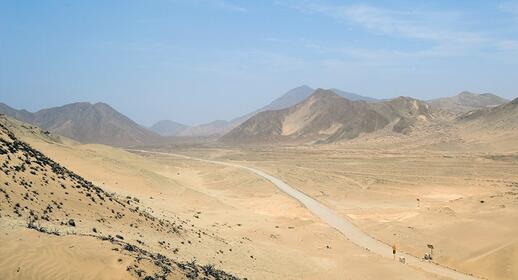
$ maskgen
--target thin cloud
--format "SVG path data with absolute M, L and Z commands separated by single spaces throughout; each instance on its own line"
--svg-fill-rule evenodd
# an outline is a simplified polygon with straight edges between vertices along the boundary
M 391 10 L 369 5 L 340 5 L 332 6 L 320 4 L 316 2 L 305 2 L 302 4 L 298 4 L 292 7 L 304 12 L 317 13 L 332 17 L 343 21 L 348 24 L 358 26 L 374 33 L 406 38 L 433 41 L 441 43 L 451 42 L 464 43 L 479 43 L 486 40 L 484 37 L 476 33 L 449 29 L 439 27 L 438 23 L 445 21 L 451 21 L 450 17 L 456 18 L 458 15 L 451 13 L 442 13 L 411 11 Z
M 244 7 L 238 5 L 233 2 L 226 0 L 198 0 L 198 2 L 199 2 L 213 6 L 219 8 L 230 11 L 243 13 L 248 12 L 248 11 L 249 10 Z
M 382 57 L 432 57 L 468 55 L 475 56 L 486 56 L 491 55 L 491 49 L 495 52 L 514 52 L 518 50 L 517 43 L 514 39 L 493 37 L 494 35 L 468 29 L 465 25 L 467 16 L 461 12 L 454 11 L 418 10 L 396 10 L 365 4 L 339 5 L 331 5 L 309 0 L 311 1 L 277 1 L 276 4 L 289 7 L 304 13 L 322 15 L 336 19 L 351 27 L 357 27 L 377 35 L 416 41 L 428 42 L 427 47 L 420 50 L 396 50 L 349 48 L 339 49 L 340 52 L 359 58 Z M 509 2 L 498 6 L 501 10 L 518 16 L 518 2 Z M 321 47 L 321 51 L 327 49 L 333 53 L 338 50 Z

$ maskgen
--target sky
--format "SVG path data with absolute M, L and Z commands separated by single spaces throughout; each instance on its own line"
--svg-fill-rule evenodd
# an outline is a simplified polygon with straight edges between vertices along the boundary
M 141 124 L 150 125 L 161 119 L 168 119 L 192 125 L 219 119 L 232 119 L 264 106 L 290 89 L 302 85 L 308 85 L 314 88 L 334 88 L 376 98 L 407 96 L 423 99 L 454 95 L 465 90 L 481 93 L 490 92 L 510 99 L 518 96 L 518 1 L 437 0 L 433 1 L 320 1 L 263 0 L 259 1 L 204 0 L 129 0 L 52 1 L 36 0 L 18 1 L 0 0 L 0 101 L 19 109 L 24 108 L 32 111 L 79 101 L 105 102 Z

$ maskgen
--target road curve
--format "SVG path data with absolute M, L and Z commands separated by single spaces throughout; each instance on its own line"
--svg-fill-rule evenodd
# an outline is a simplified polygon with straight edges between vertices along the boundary
M 307 195 L 293 188 L 281 180 L 257 169 L 232 163 L 209 160 L 171 153 L 159 152 L 140 150 L 127 150 L 129 151 L 154 154 L 171 156 L 214 164 L 228 166 L 247 170 L 270 181 L 279 189 L 288 195 L 297 200 L 316 216 L 340 232 L 348 239 L 355 244 L 365 249 L 389 259 L 393 258 L 391 246 L 373 238 L 362 231 L 345 218 L 339 215 L 326 206 Z M 398 253 L 397 256 L 405 258 L 407 264 L 431 273 L 441 276 L 453 279 L 465 280 L 480 279 L 474 276 L 469 275 L 441 265 L 422 260 L 412 255 L 405 253 Z

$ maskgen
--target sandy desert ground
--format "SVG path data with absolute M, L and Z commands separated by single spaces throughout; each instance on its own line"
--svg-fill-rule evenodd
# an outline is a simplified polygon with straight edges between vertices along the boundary
M 427 244 L 433 244 L 436 262 L 489 279 L 514 279 L 518 276 L 517 263 L 518 244 L 516 238 L 518 231 L 518 162 L 514 154 L 494 154 L 467 152 L 412 151 L 362 150 L 335 146 L 318 148 L 311 147 L 271 148 L 185 151 L 196 156 L 212 155 L 214 159 L 238 162 L 243 165 L 254 166 L 280 178 L 340 213 L 372 236 L 389 244 L 395 244 L 404 251 L 419 257 L 428 251 Z
M 278 177 L 333 209 L 375 238 L 416 256 L 421 256 L 428 251 L 426 244 L 434 244 L 435 261 L 463 272 L 490 279 L 516 279 L 518 275 L 518 223 L 518 159 L 512 154 L 495 154 L 451 151 L 370 149 L 338 145 L 326 146 L 228 148 L 218 147 L 186 146 L 151 148 L 204 158 L 237 163 L 258 168 Z M 158 217 L 173 217 L 206 234 L 198 240 L 195 236 L 186 238 L 170 237 L 144 230 L 125 232 L 127 242 L 138 239 L 138 231 L 146 232 L 143 248 L 182 261 L 196 261 L 201 264 L 211 264 L 237 276 L 252 279 L 438 279 L 442 278 L 376 255 L 352 244 L 339 233 L 315 217 L 300 204 L 275 188 L 271 183 L 244 170 L 162 155 L 135 153 L 101 145 L 84 145 L 62 138 L 56 141 L 29 130 L 18 130 L 17 135 L 51 158 L 106 190 L 125 196 L 138 197 L 142 207 Z M 52 237 L 3 221 L 0 243 L 5 244 L 0 251 L 0 276 L 16 279 L 25 279 L 31 274 L 46 279 L 53 279 L 86 271 L 82 279 L 99 279 L 99 275 L 108 275 L 105 279 L 123 279 L 130 276 L 125 269 L 132 260 L 112 250 L 112 245 L 78 236 Z M 46 252 L 45 262 L 38 261 L 42 252 Z M 87 265 L 82 261 L 88 255 Z

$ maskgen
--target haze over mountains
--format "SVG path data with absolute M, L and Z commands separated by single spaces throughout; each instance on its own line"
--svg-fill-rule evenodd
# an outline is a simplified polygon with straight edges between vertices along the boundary
M 358 136 L 362 133 L 369 133 L 384 128 L 393 122 L 393 130 L 405 134 L 414 124 L 432 120 L 434 117 L 429 105 L 415 99 L 402 97 L 387 101 L 372 103 L 368 103 L 364 101 L 353 101 L 342 97 L 330 90 L 319 89 L 306 100 L 292 107 L 281 110 L 262 112 L 254 116 L 222 138 L 225 142 L 252 142 L 294 140 L 320 140 L 326 142 L 331 142 L 343 139 L 350 139 Z
M 483 108 L 488 107 L 492 107 L 500 105 L 509 101 L 505 99 L 490 93 L 478 94 L 473 93 L 465 91 L 455 96 L 435 99 L 428 101 L 429 104 L 436 108 L 446 110 L 455 113 L 464 113 L 469 111 Z
M 511 130 L 518 128 L 518 97 L 512 101 L 495 107 L 494 107 L 471 111 L 462 115 L 457 118 L 458 121 L 469 124 L 479 124 L 479 127 L 483 127 L 492 129 Z
M 356 138 L 362 135 L 376 132 L 380 135 L 388 136 L 441 129 L 451 129 L 446 133 L 455 134 L 451 127 L 458 127 L 465 131 L 469 125 L 471 130 L 481 130 L 477 133 L 486 133 L 491 130 L 513 126 L 518 119 L 517 110 L 514 104 L 516 100 L 505 104 L 506 100 L 490 94 L 474 94 L 464 92 L 456 96 L 428 102 L 422 101 L 408 97 L 399 97 L 394 99 L 369 103 L 364 101 L 352 101 L 337 95 L 332 91 L 319 89 L 305 101 L 287 109 L 262 112 L 254 116 L 221 138 L 223 142 L 236 144 L 255 143 L 294 142 L 327 143 Z M 459 116 L 462 112 L 466 112 L 470 108 L 479 108 Z
M 348 140 L 376 132 L 379 137 L 396 137 L 400 135 L 420 134 L 420 138 L 435 137 L 433 133 L 439 131 L 451 139 L 474 139 L 478 137 L 505 134 L 499 138 L 512 140 L 517 134 L 508 130 L 516 127 L 518 116 L 517 100 L 503 104 L 506 100 L 490 94 L 474 94 L 464 92 L 454 97 L 442 99 L 438 102 L 427 102 L 407 97 L 400 97 L 389 100 L 368 103 L 364 101 L 353 101 L 342 97 L 329 90 L 318 89 L 315 93 L 303 102 L 285 109 L 258 113 L 219 139 L 227 144 L 263 144 L 283 142 L 302 143 L 330 143 L 344 140 Z M 470 108 L 480 108 L 463 114 Z
M 183 130 L 187 128 L 188 128 L 188 126 L 174 121 L 168 120 L 161 120 L 163 121 L 159 121 L 149 128 L 152 131 L 160 135 L 165 136 L 174 136 L 176 135 Z
M 306 85 L 303 85 L 292 89 L 287 92 L 267 105 L 259 109 L 229 121 L 219 120 L 197 126 L 185 127 L 184 129 L 178 130 L 176 134 L 163 134 L 160 130 L 152 129 L 155 132 L 161 135 L 166 136 L 222 136 L 254 115 L 260 112 L 274 110 L 278 110 L 290 107 L 304 101 L 316 90 Z M 335 89 L 330 89 L 338 95 L 351 100 L 362 100 L 375 103 L 376 99 L 355 94 Z M 175 126 L 173 123 L 170 130 L 175 130 Z
M 389 100 L 379 100 L 335 89 L 325 90 L 321 89 L 315 90 L 307 86 L 300 86 L 289 91 L 269 104 L 255 111 L 229 121 L 220 120 L 192 127 L 168 120 L 160 121 L 148 129 L 143 127 L 104 103 L 74 103 L 54 108 L 44 109 L 34 113 L 24 110 L 14 109 L 0 102 L 0 112 L 14 118 L 40 127 L 45 130 L 77 140 L 84 143 L 97 143 L 118 146 L 138 146 L 167 142 L 170 137 L 209 137 L 220 140 L 225 143 L 267 143 L 273 141 L 285 141 L 326 143 L 355 138 L 359 136 L 377 131 L 383 131 L 387 133 L 408 134 L 415 130 L 443 121 L 461 125 L 476 117 L 480 124 L 488 122 L 479 120 L 499 119 L 506 123 L 516 119 L 514 101 L 504 109 L 500 106 L 508 101 L 493 94 L 478 94 L 463 92 L 456 96 L 423 101 L 407 97 L 400 97 Z M 498 127 L 502 127 L 500 120 Z

